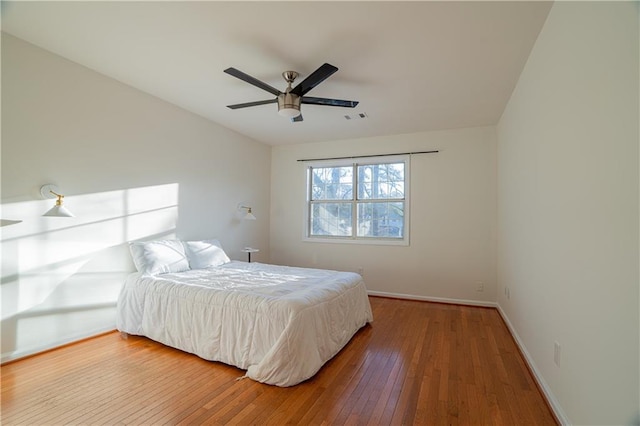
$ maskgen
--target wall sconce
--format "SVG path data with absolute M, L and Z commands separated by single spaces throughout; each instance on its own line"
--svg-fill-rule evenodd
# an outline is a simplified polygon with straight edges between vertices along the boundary
M 243 209 L 247 211 L 246 215 L 244 215 L 243 219 L 246 220 L 256 220 L 256 218 L 252 213 L 252 208 L 249 206 L 245 206 L 241 204 L 238 205 L 238 210 L 242 210 Z
M 48 184 L 42 186 L 40 190 L 41 196 L 45 199 L 50 199 L 57 198 L 55 205 L 45 213 L 44 212 L 43 216 L 55 217 L 75 217 L 63 204 L 64 195 L 60 194 L 56 185 Z

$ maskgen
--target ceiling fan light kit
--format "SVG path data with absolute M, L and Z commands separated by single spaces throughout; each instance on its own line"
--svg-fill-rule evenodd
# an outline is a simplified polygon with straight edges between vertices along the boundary
M 300 97 L 292 94 L 287 93 L 278 96 L 278 114 L 284 117 L 288 118 L 292 118 L 296 117 L 300 115 Z
M 325 63 L 301 82 L 294 88 L 292 88 L 292 82 L 300 75 L 294 71 L 286 71 L 281 74 L 288 85 L 284 93 L 275 88 L 257 79 L 234 68 L 227 68 L 224 72 L 275 95 L 275 99 L 250 102 L 240 104 L 228 105 L 229 109 L 236 109 L 272 103 L 278 103 L 278 114 L 289 119 L 293 122 L 298 122 L 303 121 L 300 109 L 301 103 L 310 104 L 353 108 L 359 103 L 356 101 L 311 97 L 304 95 L 338 70 L 338 68 L 330 64 Z

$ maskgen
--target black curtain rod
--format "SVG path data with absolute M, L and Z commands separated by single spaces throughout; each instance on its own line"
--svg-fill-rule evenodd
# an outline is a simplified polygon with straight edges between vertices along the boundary
M 365 155 L 355 156 L 339 157 L 325 158 L 303 159 L 299 159 L 296 161 L 301 162 L 315 161 L 330 160 L 353 159 L 358 158 L 383 157 L 386 156 L 402 155 L 425 154 L 438 153 L 438 150 L 431 151 L 410 152 L 400 153 L 385 154 Z

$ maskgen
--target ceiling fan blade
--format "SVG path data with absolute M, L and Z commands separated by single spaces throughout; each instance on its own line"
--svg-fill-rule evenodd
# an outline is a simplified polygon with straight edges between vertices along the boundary
M 330 64 L 325 63 L 316 70 L 290 91 L 299 96 L 303 96 L 311 90 L 338 70 L 338 68 Z
M 232 67 L 231 68 L 225 69 L 224 72 L 235 77 L 255 86 L 271 93 L 277 96 L 282 93 L 277 89 L 259 80 Z
M 311 97 L 301 97 L 301 103 L 306 104 L 312 104 L 329 106 L 346 107 L 353 108 L 358 105 L 359 101 L 355 101 L 334 99 L 323 98 Z
M 291 118 L 291 122 L 301 122 L 303 121 L 303 117 L 301 113 L 300 115 L 299 115 L 295 117 Z
M 258 101 L 244 103 L 238 104 L 230 105 L 226 106 L 231 109 L 236 109 L 249 107 L 267 104 L 273 103 L 277 103 L 277 98 L 273 98 L 275 99 Z

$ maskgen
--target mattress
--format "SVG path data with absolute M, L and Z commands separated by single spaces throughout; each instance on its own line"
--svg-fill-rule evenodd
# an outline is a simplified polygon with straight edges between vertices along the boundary
M 343 348 L 360 328 L 373 320 L 365 285 L 360 275 L 354 273 L 233 261 L 220 266 L 152 276 L 135 273 L 127 277 L 118 299 L 116 325 L 121 332 L 143 336 L 208 360 L 226 363 L 246 370 L 246 377 L 264 383 L 280 386 L 293 386 L 313 376 L 323 365 Z

